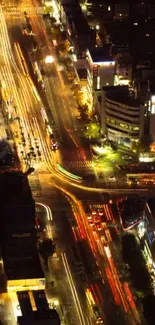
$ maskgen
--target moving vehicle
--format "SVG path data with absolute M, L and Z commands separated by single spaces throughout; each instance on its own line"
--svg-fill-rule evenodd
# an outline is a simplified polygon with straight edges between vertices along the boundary
M 123 157 L 122 155 L 122 159 L 128 161 L 132 160 L 133 158 L 133 157 L 128 155 L 124 155 Z
M 96 304 L 94 307 L 93 305 L 93 309 L 96 319 L 96 323 L 99 324 L 103 324 L 103 319 L 100 312 L 99 308 Z
M 109 180 L 111 181 L 115 181 L 116 179 L 116 177 L 114 176 L 109 176 Z
M 59 147 L 58 143 L 55 138 L 53 134 L 50 134 L 50 146 L 52 150 L 57 150 Z

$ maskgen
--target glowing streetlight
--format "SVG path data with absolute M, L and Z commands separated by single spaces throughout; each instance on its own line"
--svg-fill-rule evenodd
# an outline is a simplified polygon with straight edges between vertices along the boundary
M 54 301 L 54 306 L 58 306 L 59 305 L 59 301 L 57 300 Z
M 48 55 L 47 57 L 46 55 L 45 62 L 45 63 L 50 64 L 54 62 L 54 57 L 52 55 Z

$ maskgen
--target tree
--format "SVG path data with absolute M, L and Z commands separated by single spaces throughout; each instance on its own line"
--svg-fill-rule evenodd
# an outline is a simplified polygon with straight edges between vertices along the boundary
M 78 105 L 78 108 L 80 113 L 84 113 L 84 114 L 88 115 L 89 111 L 88 105 L 86 104 L 82 105 Z
M 50 21 L 52 25 L 56 23 L 56 19 L 54 17 L 50 17 Z
M 57 48 L 60 53 L 65 55 L 65 53 L 66 55 L 69 50 L 70 46 L 70 45 L 68 41 L 69 40 L 65 40 L 65 41 L 58 44 Z
M 155 296 L 153 295 L 149 295 L 145 297 L 144 297 L 142 301 L 143 307 L 143 313 L 148 325 L 154 325 L 155 323 L 155 314 L 154 310 L 155 302 Z
M 50 239 L 46 239 L 45 241 L 39 243 L 39 252 L 42 257 L 44 260 L 46 267 L 48 267 L 48 258 L 52 256 L 53 256 L 54 252 L 55 254 L 56 247 L 55 243 Z
M 64 64 L 68 67 L 70 67 L 72 64 L 72 60 L 68 57 L 67 56 L 64 60 Z
M 143 294 L 147 294 L 152 292 L 152 280 L 146 265 L 146 262 L 143 255 L 141 247 L 139 243 L 133 234 L 128 234 L 123 236 L 122 241 L 122 248 L 123 258 L 125 262 L 129 265 L 129 268 L 131 276 L 132 281 L 137 291 L 141 292 Z
M 134 235 L 132 234 L 127 234 L 122 237 L 122 249 L 123 259 L 125 263 L 129 264 L 129 263 L 131 260 L 135 250 L 136 243 L 136 239 Z

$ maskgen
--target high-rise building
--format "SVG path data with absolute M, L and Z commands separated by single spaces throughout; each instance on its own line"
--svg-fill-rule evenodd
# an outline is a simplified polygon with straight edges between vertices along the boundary
M 16 290 L 28 289 L 29 286 L 44 289 L 45 285 L 45 278 L 41 267 L 36 245 L 35 215 L 35 205 L 29 185 L 27 177 L 22 172 L 8 172 L 0 174 L 0 195 L 1 217 L 1 221 L 0 240 L 2 248 L 2 256 L 4 264 L 4 267 L 7 278 L 8 291 Z
M 110 55 L 110 51 L 108 46 L 104 46 L 106 47 L 95 48 L 87 50 L 87 58 L 92 78 L 94 90 L 98 90 L 105 86 L 113 86 L 114 84 L 115 66 L 115 62 L 112 56 Z
M 143 134 L 144 124 L 144 107 L 139 104 L 141 103 L 130 95 L 129 90 L 127 86 L 115 86 L 113 87 L 103 87 L 102 94 L 102 99 L 100 115 L 101 117 L 101 128 L 102 132 L 109 140 L 114 141 L 132 148 L 133 142 L 138 142 L 141 138 Z
M 60 325 L 60 319 L 58 314 L 56 310 L 54 309 L 49 309 L 49 306 L 46 298 L 45 291 L 41 290 L 37 291 L 25 291 L 17 292 L 17 297 L 21 314 L 22 315 L 17 317 L 17 323 L 20 325 L 28 325 L 26 324 L 33 325 Z

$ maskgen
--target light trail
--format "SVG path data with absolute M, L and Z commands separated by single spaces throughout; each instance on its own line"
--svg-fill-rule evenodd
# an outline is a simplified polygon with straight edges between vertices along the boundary
M 109 267 L 104 268 L 104 270 L 100 268 L 100 264 L 99 262 L 99 267 L 101 271 L 103 277 L 105 272 L 116 304 L 120 306 L 122 305 L 126 314 L 127 313 L 129 312 L 129 302 L 126 296 L 126 294 L 123 290 L 124 288 L 120 282 L 118 273 L 111 255 L 108 257 Z M 98 262 L 98 257 L 96 254 L 98 250 L 98 247 L 96 239 L 92 231 L 92 236 L 91 233 L 92 229 L 91 231 L 90 226 L 85 223 L 87 219 L 87 218 L 84 212 L 81 202 L 78 201 L 75 196 L 63 188 L 56 185 L 55 186 L 67 195 L 69 199 L 69 201 L 72 207 L 73 207 L 72 201 L 76 204 L 78 211 L 76 214 L 75 212 L 75 208 L 72 208 L 74 212 L 74 215 L 78 225 L 78 221 L 81 217 L 81 220 L 84 226 L 84 230 L 90 245 L 93 253 L 94 253 L 96 259 Z M 96 303 L 99 299 L 101 304 L 101 293 L 100 295 L 98 291 L 96 293 L 95 287 L 92 287 L 92 293 L 96 301 Z M 77 219 L 77 214 L 78 212 L 78 217 Z M 90 228 L 90 233 L 89 231 Z
M 136 306 L 131 292 L 129 287 L 128 283 L 124 283 L 124 289 L 126 293 L 127 297 L 128 300 L 133 312 L 135 318 L 138 323 L 140 324 L 141 322 Z
M 107 267 L 106 266 L 105 271 L 110 285 L 113 295 L 113 296 L 117 305 L 120 305 L 121 303 L 120 298 L 115 287 L 115 284 L 113 279 L 112 274 L 109 268 Z
M 4 56 L 7 63 L 5 68 L 8 73 L 4 72 L 7 76 L 7 84 L 13 87 L 14 91 L 14 95 L 18 108 L 20 115 L 23 119 L 22 123 L 25 129 L 25 133 L 29 132 L 30 129 L 33 134 L 32 128 L 34 122 L 36 126 L 37 134 L 42 144 L 44 155 L 47 159 L 46 158 L 46 163 L 49 169 L 52 173 L 56 173 L 56 177 L 67 183 L 71 185 L 90 192 L 111 193 L 118 193 L 117 189 L 107 189 L 87 187 L 86 185 L 81 185 L 77 184 L 75 180 L 74 181 L 67 180 L 57 168 L 53 156 L 50 151 L 46 141 L 42 140 L 42 132 L 39 124 L 38 123 L 38 116 L 33 119 L 32 123 L 28 117 L 28 114 L 33 104 L 29 95 L 28 89 L 33 90 L 33 100 L 40 102 L 40 97 L 38 97 L 38 94 L 34 85 L 32 85 L 32 81 L 29 76 L 25 62 L 21 52 L 18 45 L 17 47 L 16 45 L 18 60 L 22 63 L 20 64 L 23 75 L 27 78 L 23 78 L 14 60 L 8 37 L 6 25 L 4 19 L 4 31 L 5 37 L 7 41 L 1 42 L 4 47 Z M 93 253 L 96 253 L 98 249 L 91 231 L 83 208 L 81 202 L 74 200 L 75 204 L 76 204 L 79 211 L 79 216 L 77 212 L 76 217 L 80 225 L 79 227 L 82 231 L 87 237 L 91 246 Z M 65 255 L 63 257 L 66 267 L 74 295 L 75 297 L 76 295 L 73 288 L 71 275 L 70 270 Z M 110 276 L 111 286 L 116 298 L 118 304 L 118 297 L 114 288 L 115 286 L 111 276 L 111 271 L 107 269 L 107 277 Z M 82 324 L 85 324 L 85 320 L 83 323 L 83 316 L 79 307 L 78 306 L 79 316 Z M 136 192 L 135 189 L 122 189 L 118 191 L 129 192 Z M 121 296 L 120 285 L 120 284 L 117 278 L 116 285 Z M 111 219 L 111 214 L 106 206 L 107 214 L 110 221 Z M 18 93 L 17 88 L 17 79 L 20 84 L 20 90 Z M 17 76 L 16 81 L 13 75 L 12 70 L 13 68 Z M 121 298 L 123 304 L 125 309 L 126 307 L 124 299 L 122 295 Z M 147 189 L 138 189 L 138 191 L 147 191 Z M 25 103 L 24 104 L 24 108 L 22 107 L 21 102 Z M 101 298 L 100 292 L 98 292 L 98 296 Z M 116 272 L 114 272 L 116 279 L 117 277 Z M 7 43 L 8 48 L 5 47 Z
M 48 222 L 49 221 L 52 221 L 53 220 L 52 215 L 52 213 L 50 207 L 48 205 L 38 202 L 35 203 L 45 209 L 47 217 Z
M 48 223 L 47 223 L 46 227 L 48 236 L 48 238 L 53 240 L 53 236 L 50 222 L 53 220 L 52 215 L 52 213 L 50 207 L 48 205 L 38 202 L 36 202 L 36 206 L 37 205 L 44 209 L 46 214 Z
M 68 280 L 71 290 L 72 294 L 75 304 L 79 320 L 80 324 L 82 325 L 86 325 L 86 323 L 88 323 L 85 319 L 83 313 L 80 303 L 77 293 L 72 276 L 69 265 L 67 259 L 66 255 L 65 253 L 61 253 L 61 255 L 64 266 L 67 276 Z

